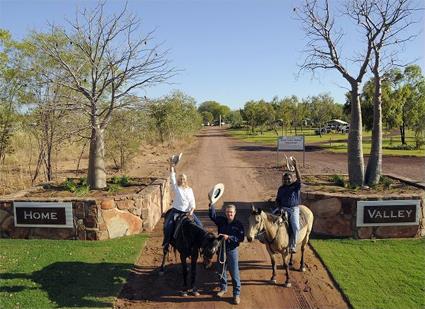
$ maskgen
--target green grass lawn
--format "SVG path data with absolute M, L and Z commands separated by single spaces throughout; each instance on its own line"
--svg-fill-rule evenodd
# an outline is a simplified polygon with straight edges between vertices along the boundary
M 305 135 L 305 143 L 308 145 L 314 145 L 329 151 L 339 153 L 347 153 L 347 142 L 348 134 L 334 133 L 325 134 L 320 137 L 319 135 L 315 135 L 313 129 L 307 129 L 303 131 L 298 130 L 297 135 Z M 234 137 L 246 142 L 257 143 L 264 145 L 271 145 L 276 146 L 277 142 L 277 136 L 274 131 L 267 131 L 262 134 L 252 135 L 244 129 L 229 129 L 229 133 Z M 418 150 L 390 149 L 401 144 L 399 135 L 391 136 L 391 138 L 384 136 L 383 141 L 383 155 L 410 156 L 414 156 L 425 157 L 425 146 Z M 371 144 L 370 139 L 371 135 L 371 131 L 363 131 L 363 149 L 365 155 L 370 153 Z M 407 131 L 406 138 L 406 142 L 409 146 L 415 144 L 412 131 Z M 294 131 L 284 132 L 284 135 L 295 135 Z M 281 135 L 282 131 L 279 131 L 279 135 Z
M 115 298 L 126 281 L 129 273 L 147 237 L 146 235 L 137 235 L 107 241 L 25 240 L 0 239 L 0 308 L 47 308 L 70 307 L 94 307 L 99 308 L 106 307 L 111 308 Z
M 383 308 L 387 309 L 412 308 L 425 308 L 425 239 L 411 239 L 409 240 L 378 240 L 374 241 L 366 240 L 311 240 L 311 244 L 317 251 L 354 308 Z

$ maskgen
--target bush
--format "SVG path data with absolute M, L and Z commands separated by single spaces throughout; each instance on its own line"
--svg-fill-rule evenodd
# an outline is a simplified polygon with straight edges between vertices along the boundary
M 345 187 L 346 187 L 346 183 L 344 178 L 342 177 L 344 176 L 338 175 L 333 175 L 332 177 L 331 175 L 330 181 L 334 183 L 336 186 Z
M 67 178 L 67 179 L 64 183 L 63 185 L 66 190 L 74 193 L 77 189 L 77 185 L 74 181 L 73 179 Z
M 90 190 L 90 189 L 87 182 L 87 178 L 83 177 L 79 179 L 78 183 L 76 183 L 74 179 L 69 178 L 63 183 L 63 187 L 68 191 L 74 193 L 78 196 L 82 196 L 87 194 Z
M 382 147 L 385 149 L 396 150 L 415 150 L 416 148 L 416 146 L 415 145 L 402 144 L 400 145 L 396 145 Z
M 380 179 L 379 183 L 382 184 L 385 189 L 389 189 L 394 182 L 391 178 L 384 176 L 383 175 Z
M 119 191 L 122 187 L 118 184 L 112 183 L 113 184 L 109 184 L 108 187 L 108 192 L 111 193 L 115 193 Z
M 128 176 L 114 176 L 112 179 L 112 184 L 118 185 L 124 187 L 125 187 L 129 186 L 130 180 Z

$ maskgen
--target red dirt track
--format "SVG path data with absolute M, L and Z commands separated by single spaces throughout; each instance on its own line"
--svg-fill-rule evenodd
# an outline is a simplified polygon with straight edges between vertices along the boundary
M 251 203 L 260 205 L 274 194 L 279 184 L 279 171 L 273 168 L 275 164 L 275 153 L 269 149 L 247 148 L 253 147 L 226 136 L 223 129 L 209 128 L 202 131 L 198 138 L 197 146 L 183 156 L 183 160 L 177 171 L 187 173 L 197 200 L 197 213 L 207 228 L 216 231 L 215 227 L 208 218 L 207 210 L 208 206 L 207 193 L 214 184 L 221 182 L 225 184 L 225 192 L 218 206 L 223 203 L 234 203 L 238 208 L 237 217 L 246 225 Z M 244 242 L 239 248 L 242 290 L 240 308 L 345 308 L 349 307 L 322 264 L 309 247 L 306 251 L 306 272 L 291 271 L 292 288 L 283 288 L 284 274 L 282 267 L 278 267 L 278 285 L 270 284 L 271 270 L 270 259 L 264 246 L 257 241 L 252 243 Z M 158 276 L 158 268 L 161 261 L 162 221 L 156 227 L 142 252 L 134 270 L 115 304 L 115 308 L 232 308 L 232 288 L 230 279 L 228 295 L 220 299 L 214 296 L 217 289 L 217 276 L 214 270 L 205 270 L 199 263 L 197 283 L 201 295 L 197 297 L 192 296 L 184 297 L 178 296 L 182 283 L 181 269 L 173 254 L 164 276 Z M 295 260 L 295 267 L 299 267 L 299 254 Z

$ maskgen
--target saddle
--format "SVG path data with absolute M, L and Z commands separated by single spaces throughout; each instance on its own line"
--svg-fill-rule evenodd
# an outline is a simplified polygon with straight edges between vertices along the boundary
M 174 230 L 172 238 L 174 239 L 178 239 L 177 238 L 181 229 L 181 227 L 184 221 L 189 220 L 191 220 L 188 214 L 186 213 L 182 213 L 178 214 L 175 214 L 175 217 L 173 218 L 175 223 L 175 230 Z
M 299 222 L 300 230 L 304 228 L 307 224 L 307 219 L 304 213 L 300 211 L 299 218 Z M 283 219 L 282 223 L 284 223 L 285 219 L 285 217 L 289 217 L 289 216 L 285 210 L 281 210 L 277 212 L 276 215 L 281 216 Z M 292 227 L 289 223 L 288 226 L 288 231 L 291 236 L 293 233 Z

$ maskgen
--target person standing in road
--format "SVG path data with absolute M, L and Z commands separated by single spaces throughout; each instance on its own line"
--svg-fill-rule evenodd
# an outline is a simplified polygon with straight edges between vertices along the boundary
M 235 304 L 240 304 L 240 296 L 241 286 L 239 270 L 239 261 L 238 246 L 244 239 L 244 229 L 242 224 L 239 220 L 235 219 L 236 211 L 235 205 L 229 204 L 224 206 L 225 216 L 217 216 L 214 204 L 209 203 L 209 218 L 217 225 L 219 236 L 223 237 L 224 242 L 219 253 L 219 258 L 218 269 L 220 277 L 219 280 L 220 286 L 220 290 L 217 294 L 218 297 L 223 297 L 227 290 L 227 266 L 228 268 L 232 279 L 233 291 L 233 300 Z

